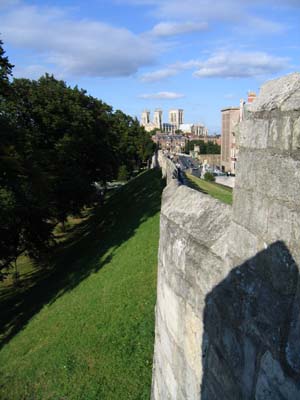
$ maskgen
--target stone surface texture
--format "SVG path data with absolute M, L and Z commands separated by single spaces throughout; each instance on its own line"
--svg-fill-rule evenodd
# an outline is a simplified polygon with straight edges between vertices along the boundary
M 174 164 L 160 152 L 157 160 L 167 181 L 162 200 L 158 265 L 155 347 L 152 386 L 152 400 L 193 400 L 300 399 L 300 282 L 299 277 L 300 255 L 300 74 L 296 73 L 265 83 L 258 97 L 248 110 L 246 119 L 240 124 L 237 134 L 240 149 L 234 193 L 233 207 L 223 204 L 203 193 L 197 192 L 181 184 L 180 176 Z

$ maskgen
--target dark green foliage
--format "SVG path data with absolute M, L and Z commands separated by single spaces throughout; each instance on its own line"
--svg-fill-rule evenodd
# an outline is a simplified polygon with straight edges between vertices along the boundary
M 207 142 L 207 143 L 202 140 L 193 140 L 187 142 L 185 148 L 185 153 L 188 154 L 192 150 L 194 150 L 194 146 L 196 145 L 200 147 L 200 154 L 220 154 L 221 152 L 221 147 L 216 143 L 211 142 Z
M 215 181 L 215 177 L 211 172 L 207 172 L 204 174 L 204 178 L 206 181 L 213 182 Z
M 8 82 L 12 67 L 4 53 L 0 42 L 0 184 L 1 194 L 0 199 L 1 215 L 6 213 L 2 220 L 1 232 L 4 236 L 0 246 L 0 272 L 14 262 L 20 253 L 25 251 L 33 257 L 38 258 L 47 251 L 52 239 L 51 233 L 54 225 L 59 222 L 64 223 L 69 214 L 78 214 L 83 207 L 90 204 L 95 199 L 93 182 L 98 182 L 104 185 L 107 181 L 117 178 L 119 167 L 123 164 L 129 173 L 141 166 L 152 155 L 153 145 L 149 135 L 139 125 L 138 121 L 120 111 L 113 112 L 112 107 L 89 95 L 82 89 L 68 87 L 65 82 L 58 80 L 47 74 L 38 80 L 15 79 L 12 83 Z
M 6 95 L 9 89 L 9 78 L 12 74 L 13 65 L 9 63 L 8 58 L 4 56 L 5 52 L 3 48 L 3 43 L 0 39 L 0 101 L 2 96 Z
M 151 157 L 154 151 L 155 145 L 151 140 L 150 134 L 145 132 L 144 128 L 141 127 L 137 119 L 125 114 L 122 111 L 118 110 L 113 115 L 111 128 L 112 132 L 111 135 L 116 139 L 114 140 L 120 164 L 126 166 L 130 174 L 131 174 L 134 169 L 139 168 L 141 164 L 146 163 L 147 159 Z
M 125 165 L 121 165 L 123 166 L 120 166 L 117 179 L 119 181 L 127 181 L 129 176 L 129 174 L 126 166 Z
M 152 130 L 148 132 L 150 136 L 155 135 L 161 132 L 159 128 L 156 128 L 152 129 Z

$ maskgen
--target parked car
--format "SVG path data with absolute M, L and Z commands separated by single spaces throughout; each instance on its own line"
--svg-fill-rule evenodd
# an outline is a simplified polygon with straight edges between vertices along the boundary
M 213 170 L 213 175 L 216 176 L 226 176 L 226 173 L 224 173 L 219 170 L 215 170 L 214 172 Z

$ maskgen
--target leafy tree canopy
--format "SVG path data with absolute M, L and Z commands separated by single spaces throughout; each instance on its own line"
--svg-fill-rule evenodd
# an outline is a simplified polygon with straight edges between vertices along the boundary
M 199 146 L 200 150 L 200 154 L 220 154 L 221 152 L 221 147 L 217 144 L 210 141 L 206 142 L 203 141 L 205 140 L 193 140 L 187 142 L 185 148 L 185 153 L 188 154 L 192 150 L 194 150 L 194 146 Z
M 65 82 L 57 79 L 48 74 L 37 80 L 21 79 L 8 80 L 12 73 L 12 66 L 6 57 L 0 40 L 0 215 L 1 221 L 0 272 L 13 263 L 21 252 L 25 251 L 31 256 L 36 258 L 44 254 L 51 243 L 53 226 L 58 222 L 64 222 L 69 214 L 76 214 L 93 199 L 94 181 L 104 183 L 117 177 L 119 172 L 125 171 L 128 175 L 151 157 L 154 147 L 149 134 L 139 124 L 138 120 L 118 110 L 114 112 L 111 106 L 87 94 L 84 90 L 67 86 Z

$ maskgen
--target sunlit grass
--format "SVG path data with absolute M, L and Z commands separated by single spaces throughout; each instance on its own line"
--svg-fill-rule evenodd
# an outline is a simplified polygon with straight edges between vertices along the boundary
M 156 277 L 159 222 L 160 197 L 163 184 L 159 171 L 148 171 L 130 182 L 109 199 L 103 208 L 77 226 L 69 240 L 64 240 L 51 261 L 52 265 L 45 278 L 32 285 L 26 294 L 27 300 L 14 307 L 12 293 L 8 302 L 3 296 L 2 311 L 6 307 L 6 328 L 13 332 L 4 344 L 0 352 L 0 399 L 54 399 L 105 399 L 110 400 L 137 399 L 150 399 L 150 392 L 154 334 L 154 309 L 156 293 Z M 11 319 L 9 319 L 7 307 L 11 307 Z
M 232 204 L 232 189 L 216 183 L 210 182 L 204 180 L 189 174 L 186 174 L 189 181 L 191 185 L 189 185 L 195 189 L 208 194 L 213 197 L 227 204 Z

